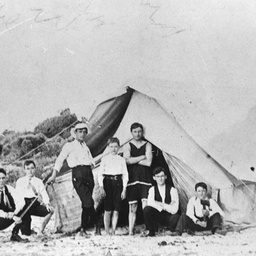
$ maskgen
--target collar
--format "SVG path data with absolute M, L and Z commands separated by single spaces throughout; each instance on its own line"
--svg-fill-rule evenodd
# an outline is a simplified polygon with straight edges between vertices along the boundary
M 76 139 L 75 138 L 76 143 L 80 145 L 85 145 L 87 144 L 83 141 L 80 141 Z
M 195 201 L 199 200 L 200 202 L 201 198 L 200 200 L 196 195 L 195 197 Z M 210 200 L 208 199 L 210 198 L 206 197 L 202 200 Z
M 31 177 L 31 179 L 28 178 L 30 177 L 26 176 L 25 177 L 28 181 L 31 180 L 32 180 L 36 177 L 35 176 Z
M 158 186 L 157 184 L 158 189 L 160 189 L 161 190 L 166 188 L 166 183 L 162 186 Z

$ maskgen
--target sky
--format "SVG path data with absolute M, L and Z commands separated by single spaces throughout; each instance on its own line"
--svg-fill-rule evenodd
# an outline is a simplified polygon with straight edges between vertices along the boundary
M 193 116 L 195 121 L 187 129 L 192 129 L 196 136 L 202 135 L 209 139 L 223 131 L 227 131 L 232 125 L 245 119 L 249 111 L 255 106 L 256 94 L 255 78 L 256 36 L 256 5 L 255 1 L 235 1 L 176 0 L 172 1 L 146 0 L 112 0 L 106 1 L 94 0 L 61 0 L 42 1 L 36 0 L 21 1 L 17 0 L 9 0 L 0 2 L 0 81 L 1 99 L 0 132 L 9 129 L 18 131 L 31 130 L 40 122 L 49 117 L 54 116 L 67 107 L 78 116 L 90 117 L 94 109 L 100 102 L 121 92 L 126 84 L 148 92 L 161 99 L 166 108 L 171 111 L 174 104 L 178 104 L 183 111 L 174 113 L 182 125 Z M 144 81 L 150 81 L 146 87 Z M 202 114 L 206 119 L 201 119 Z

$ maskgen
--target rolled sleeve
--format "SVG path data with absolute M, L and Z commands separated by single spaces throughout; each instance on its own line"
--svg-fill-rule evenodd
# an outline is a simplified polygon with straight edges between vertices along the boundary
M 179 198 L 177 189 L 173 188 L 172 187 L 170 192 L 172 200 L 170 204 L 165 204 L 164 208 L 165 210 L 166 211 L 172 214 L 176 214 L 178 212 L 179 206 Z
M 122 166 L 122 173 L 123 187 L 127 187 L 128 179 L 128 172 L 126 162 L 124 158 L 123 157 Z
M 147 205 L 152 207 L 159 211 L 160 213 L 163 209 L 163 207 L 159 204 L 156 202 L 154 198 L 155 198 L 154 187 L 151 187 L 149 190 L 148 196 L 148 200 Z
M 49 197 L 44 185 L 43 182 L 40 182 L 39 187 L 40 190 L 38 191 L 41 191 L 41 195 L 43 200 L 43 203 L 47 205 L 48 204 L 50 203 Z
M 59 172 L 65 160 L 68 156 L 70 152 L 70 148 L 68 144 L 65 144 L 62 149 L 60 153 L 55 162 L 54 169 L 55 170 L 58 172 Z
M 0 210 L 0 218 L 7 218 L 7 214 L 8 216 L 7 212 L 2 211 L 4 210 Z
M 187 208 L 186 215 L 196 223 L 197 219 L 198 220 L 195 216 L 194 212 L 195 202 L 195 198 L 191 198 L 188 203 Z
M 14 200 L 15 205 L 15 209 L 14 213 L 15 215 L 19 213 L 23 208 L 25 205 L 25 201 L 22 195 L 23 194 L 18 193 L 18 191 L 12 187 L 8 186 L 8 189 L 10 193 Z

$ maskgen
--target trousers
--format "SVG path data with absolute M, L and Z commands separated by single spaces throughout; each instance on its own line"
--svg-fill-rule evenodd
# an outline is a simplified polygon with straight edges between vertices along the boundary
M 81 228 L 85 230 L 87 227 L 88 221 L 90 217 L 92 223 L 95 224 L 96 220 L 96 213 L 94 207 L 94 201 L 92 197 L 93 190 L 94 186 L 94 180 L 91 168 L 91 166 L 81 165 L 83 166 L 78 166 L 73 168 L 72 171 L 72 182 L 75 189 L 81 201 L 82 205 L 81 226 Z
M 179 220 L 180 216 L 179 214 L 172 214 L 168 212 L 164 211 L 159 212 L 158 210 L 150 206 L 146 206 L 144 209 L 144 218 L 146 226 L 146 229 L 152 231 L 156 231 L 158 230 L 158 226 L 159 224 L 167 226 L 172 232 L 176 230 L 175 229 Z

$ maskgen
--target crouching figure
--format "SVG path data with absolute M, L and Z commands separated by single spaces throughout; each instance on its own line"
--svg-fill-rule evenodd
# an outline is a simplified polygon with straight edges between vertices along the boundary
M 180 218 L 179 209 L 179 198 L 178 194 L 177 189 L 166 183 L 167 175 L 166 177 L 165 169 L 161 167 L 158 167 L 153 170 L 153 178 L 157 184 L 149 189 L 148 198 L 148 205 L 144 209 L 144 216 L 146 228 L 150 232 L 145 236 L 155 236 L 155 233 L 158 229 L 159 224 L 167 226 L 170 230 L 170 231 L 174 232 L 178 223 Z
M 189 200 L 187 207 L 185 224 L 185 228 L 189 234 L 193 235 L 197 231 L 204 231 L 211 230 L 212 234 L 218 233 L 219 234 L 225 235 L 226 231 L 222 229 L 222 217 L 224 217 L 224 213 L 215 200 L 207 197 L 207 186 L 204 182 L 200 182 L 195 185 L 195 189 L 196 195 Z
M 11 237 L 11 241 L 16 242 L 26 242 L 29 240 L 21 238 L 18 234 L 20 229 L 20 228 L 22 220 L 19 216 L 22 214 L 22 210 L 25 204 L 24 198 L 20 197 L 20 196 L 12 186 L 6 185 L 7 179 L 6 175 L 6 171 L 2 168 L 0 168 L 0 230 L 3 230 L 15 223 L 13 228 Z

